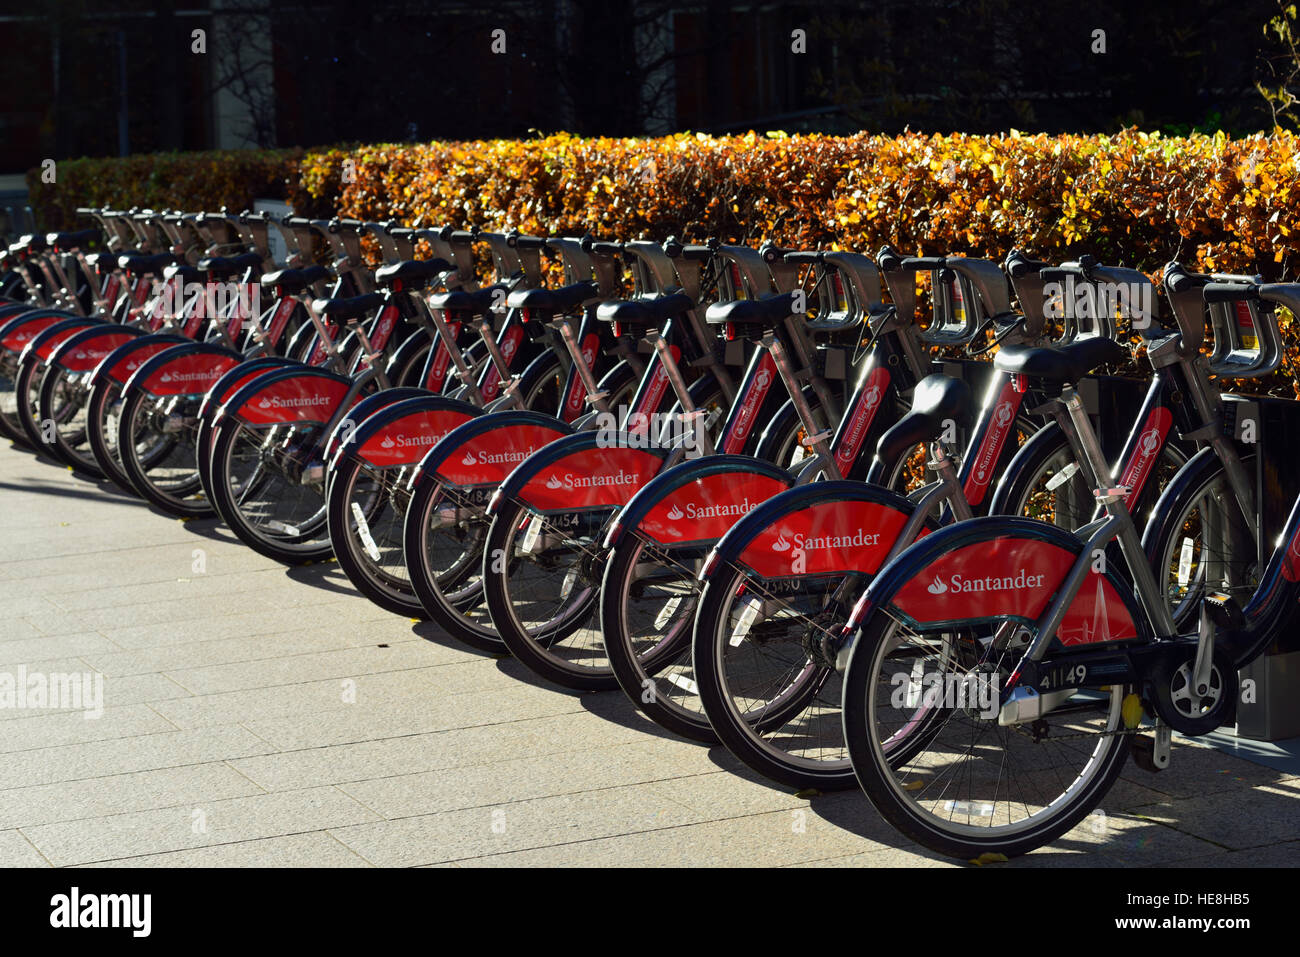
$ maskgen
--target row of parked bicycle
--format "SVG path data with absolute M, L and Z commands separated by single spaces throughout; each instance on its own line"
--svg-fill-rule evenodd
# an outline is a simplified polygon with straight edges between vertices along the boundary
M 549 681 L 583 692 L 621 687 L 645 716 L 681 736 L 724 744 L 750 767 L 784 786 L 825 791 L 860 783 L 876 807 L 908 836 L 945 855 L 1020 854 L 1062 835 L 1100 802 L 1131 752 L 1148 771 L 1168 766 L 1171 731 L 1198 736 L 1234 720 L 1237 672 L 1288 624 L 1300 594 L 1300 509 L 1281 528 L 1261 529 L 1255 444 L 1243 444 L 1218 380 L 1267 375 L 1282 358 L 1275 306 L 1300 312 L 1300 286 L 1165 267 L 1162 300 L 1143 273 L 1089 260 L 1049 265 L 1013 251 L 1004 261 L 738 246 L 535 236 L 307 218 L 92 209 L 94 229 L 22 238 L 0 262 L 0 433 L 178 517 L 219 517 L 248 546 L 287 565 L 334 558 L 359 591 L 391 612 L 432 620 L 477 649 L 509 653 Z M 1097 373 L 1144 352 L 1152 380 L 1115 461 L 1103 451 L 1084 398 Z M 362 236 L 376 241 L 385 263 L 371 272 L 362 258 Z M 935 365 L 996 349 L 991 364 Z M 288 247 L 287 266 L 272 261 L 272 234 Z

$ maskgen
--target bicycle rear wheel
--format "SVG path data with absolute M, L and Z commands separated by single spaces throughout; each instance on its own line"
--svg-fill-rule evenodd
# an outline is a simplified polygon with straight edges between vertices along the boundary
M 514 501 L 501 506 L 490 527 L 484 550 L 484 592 L 491 619 L 506 647 L 534 672 L 558 684 L 577 690 L 605 690 L 618 686 L 606 656 L 595 612 L 603 564 L 600 541 L 611 511 L 578 510 L 556 514 L 539 514 Z
M 198 396 L 154 396 L 141 389 L 128 390 L 122 405 L 118 427 L 116 451 L 123 470 L 135 492 L 165 512 L 183 517 L 206 517 L 214 514 L 212 503 L 204 495 L 197 472 L 196 440 Z
M 427 615 L 411 584 L 404 560 L 402 532 L 410 496 L 408 484 L 410 468 L 378 468 L 349 457 L 337 465 L 329 485 L 328 500 L 328 527 L 331 544 L 340 566 L 355 587 L 382 608 L 410 617 L 423 618 Z
M 218 424 L 213 437 L 211 468 L 215 496 L 213 504 L 234 533 L 251 548 L 284 564 L 295 565 L 327 559 L 332 553 L 327 524 L 323 464 L 315 460 L 323 430 L 320 426 L 277 426 L 256 430 L 231 417 Z
M 1000 726 L 998 693 L 1033 637 L 1019 618 L 945 623 L 943 632 L 905 625 L 887 612 L 888 596 L 882 596 L 862 628 L 844 679 L 844 735 L 858 780 L 878 811 L 906 836 L 939 853 L 968 860 L 985 853 L 1022 854 L 1050 842 L 1073 827 L 1095 807 L 1119 775 L 1130 747 L 1121 707 L 1131 688 L 1117 685 L 1101 690 L 1073 689 L 1046 694 L 1058 696 L 1044 716 L 1031 723 Z M 944 689 L 965 689 L 945 697 Z
M 483 546 L 489 527 L 486 505 L 490 489 L 466 489 L 444 485 L 436 476 L 421 471 L 415 479 L 403 529 L 403 555 L 411 584 L 428 616 L 453 636 L 481 650 L 504 655 L 507 650 L 492 624 L 483 594 L 482 571 Z

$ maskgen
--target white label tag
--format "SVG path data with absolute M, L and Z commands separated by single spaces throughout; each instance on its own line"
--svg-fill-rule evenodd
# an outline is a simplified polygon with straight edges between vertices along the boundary
M 665 676 L 667 681 L 691 695 L 698 695 L 699 691 L 698 686 L 693 680 L 682 675 L 674 673 L 670 673 Z
M 541 535 L 543 522 L 539 517 L 533 516 L 528 519 L 528 525 L 521 546 L 521 551 L 525 553 L 531 553 L 535 550 Z
M 1064 468 L 1045 483 L 1048 490 L 1054 490 L 1066 482 L 1076 474 L 1079 470 L 1079 466 L 1076 462 L 1072 462 Z
M 374 562 L 379 562 L 381 557 L 381 552 L 374 540 L 363 511 L 358 503 L 354 501 L 351 505 L 351 510 L 357 525 L 358 535 L 366 552 Z
M 992 817 L 994 813 L 994 805 L 986 802 L 971 802 L 955 800 L 944 801 L 944 810 L 950 814 L 958 814 L 970 817 Z
M 682 600 L 682 596 L 673 596 L 664 606 L 657 615 L 655 623 L 655 627 L 662 630 L 672 621 Z
M 735 622 L 729 642 L 730 646 L 734 647 L 738 646 L 744 641 L 758 616 L 762 604 L 757 598 L 745 598 L 743 608 L 735 618 Z
M 1194 547 L 1193 540 L 1189 537 L 1184 537 L 1182 544 L 1178 569 L 1178 584 L 1180 588 L 1185 588 L 1190 578 Z

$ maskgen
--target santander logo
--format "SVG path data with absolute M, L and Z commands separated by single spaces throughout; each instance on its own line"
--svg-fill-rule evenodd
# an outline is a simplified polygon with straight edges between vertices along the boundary
M 472 466 L 477 464 L 477 461 L 472 451 L 466 453 L 462 460 L 462 464 L 468 466 Z
M 772 373 L 767 369 L 761 369 L 755 377 L 755 387 L 759 389 L 766 389 L 772 379 Z
M 790 542 L 786 540 L 783 533 L 780 533 L 777 541 L 772 544 L 772 550 L 778 552 L 784 552 L 789 550 L 791 546 Z
M 677 521 L 683 518 L 685 513 L 675 504 L 673 506 L 667 514 L 668 518 L 673 521 Z
M 1149 457 L 1154 454 L 1160 442 L 1160 432 L 1158 428 L 1152 428 L 1143 435 L 1140 441 L 1140 447 L 1143 457 Z
M 517 347 L 516 340 L 512 337 L 506 339 L 501 345 L 500 349 L 504 358 L 509 359 L 512 357 Z
M 445 437 L 445 433 L 429 433 L 411 436 L 400 433 L 396 435 L 386 435 L 379 443 L 380 447 L 386 450 L 394 449 L 421 448 L 432 446 Z
M 1015 391 L 1012 383 L 1008 382 L 1003 388 L 986 434 L 981 444 L 965 490 L 972 505 L 977 504 L 983 499 L 983 490 L 990 484 L 992 470 L 1003 448 L 1021 398 Z
M 1042 587 L 1046 576 L 1042 574 L 1031 574 L 1022 568 L 1013 575 L 999 576 L 974 577 L 957 574 L 950 577 L 946 582 L 936 574 L 932 583 L 926 589 L 931 595 L 941 595 L 950 591 L 955 594 L 997 591 L 1008 591 Z
M 562 477 L 552 474 L 545 484 L 548 489 L 556 490 L 560 489 L 573 490 L 608 487 L 631 486 L 639 484 L 638 474 L 621 470 L 613 474 L 581 475 L 566 472 Z

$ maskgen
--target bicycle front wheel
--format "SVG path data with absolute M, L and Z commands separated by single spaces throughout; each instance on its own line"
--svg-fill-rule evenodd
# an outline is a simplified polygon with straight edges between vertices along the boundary
M 941 631 L 905 625 L 888 613 L 883 600 L 874 607 L 851 654 L 844 681 L 843 733 L 858 781 L 877 810 L 904 835 L 941 854 L 969 860 L 987 852 L 1015 856 L 1042 846 L 1074 827 L 1097 805 L 1121 771 L 1130 741 L 1122 717 L 1122 703 L 1131 689 L 1116 685 L 1103 690 L 1075 689 L 1047 693 L 1050 710 L 1033 722 L 999 725 L 999 693 L 1033 635 L 1019 619 L 946 623 Z

